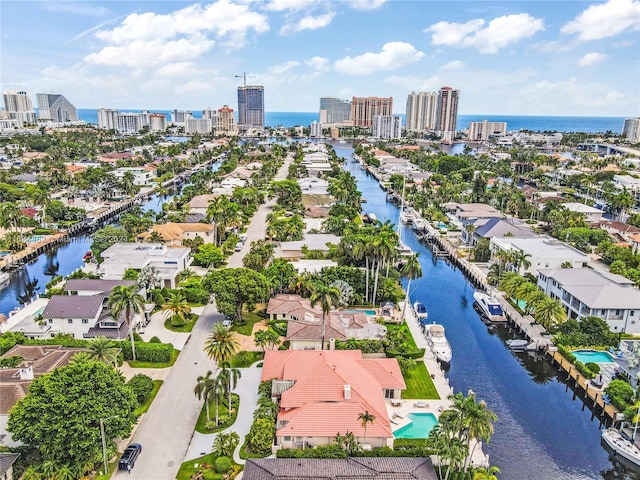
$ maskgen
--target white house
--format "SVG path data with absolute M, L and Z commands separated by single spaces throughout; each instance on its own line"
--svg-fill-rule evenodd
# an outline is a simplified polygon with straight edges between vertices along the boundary
M 633 282 L 619 275 L 601 272 L 588 268 L 544 269 L 538 271 L 538 287 L 551 297 L 557 299 L 561 302 L 570 318 L 582 318 L 588 316 L 598 317 L 606 321 L 612 331 L 628 333 L 636 335 L 640 333 L 640 290 L 633 287 Z
M 144 186 L 152 184 L 154 179 L 157 178 L 157 171 L 154 167 L 148 166 L 143 167 L 121 167 L 117 169 L 112 172 L 115 177 L 121 180 L 127 172 L 131 172 L 133 175 L 133 184 L 139 186 Z
M 157 269 L 164 286 L 174 289 L 177 284 L 177 278 L 179 273 L 189 267 L 192 261 L 189 247 L 168 247 L 162 244 L 146 243 L 127 243 L 121 242 L 113 245 L 100 254 L 105 259 L 99 269 L 103 279 L 121 279 L 127 269 L 141 270 L 144 266 L 152 266 Z
M 316 177 L 306 177 L 298 180 L 303 195 L 328 195 L 329 182 L 324 179 Z
M 577 212 L 584 215 L 586 223 L 598 223 L 602 219 L 603 211 L 585 204 L 572 202 L 568 202 L 561 205 L 572 212 Z

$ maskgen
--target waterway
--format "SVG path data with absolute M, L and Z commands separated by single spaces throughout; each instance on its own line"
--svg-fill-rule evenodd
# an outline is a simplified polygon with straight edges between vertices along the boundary
M 489 330 L 473 309 L 473 287 L 461 272 L 442 260 L 435 259 L 428 247 L 420 242 L 411 228 L 403 227 L 400 231 L 403 242 L 420 255 L 422 278 L 412 281 L 411 302 L 419 300 L 426 305 L 430 319 L 444 326 L 453 351 L 451 366 L 445 374 L 455 392 L 474 391 L 478 399 L 484 400 L 500 419 L 494 424 L 495 432 L 485 450 L 490 456 L 491 464 L 501 468 L 501 480 L 567 480 L 633 478 L 621 466 L 613 465 L 601 444 L 600 422 L 571 390 L 543 355 L 507 350 L 504 341 L 516 335 L 507 326 Z M 335 144 L 336 153 L 346 159 L 345 168 L 355 176 L 359 188 L 367 202 L 362 205 L 365 212 L 373 212 L 381 222 L 388 220 L 397 225 L 399 220 L 399 208 L 386 200 L 386 195 L 375 178 L 364 171 L 351 159 L 352 149 L 347 146 Z

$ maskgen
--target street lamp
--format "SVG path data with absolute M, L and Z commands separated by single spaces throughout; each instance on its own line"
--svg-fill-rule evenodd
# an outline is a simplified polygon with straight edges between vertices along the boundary
M 99 418 L 100 423 L 100 427 L 102 446 L 103 456 L 104 474 L 107 475 L 108 469 L 107 465 L 106 444 L 105 434 L 104 427 L 104 421 L 109 419 L 118 418 L 118 415 L 114 415 L 106 418 Z

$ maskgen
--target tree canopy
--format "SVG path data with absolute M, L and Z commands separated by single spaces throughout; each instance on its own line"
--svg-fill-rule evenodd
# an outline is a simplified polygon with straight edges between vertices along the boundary
M 203 283 L 204 287 L 211 293 L 215 295 L 217 308 L 221 312 L 228 315 L 236 314 L 240 322 L 242 318 L 242 310 L 244 305 L 254 305 L 266 299 L 269 294 L 269 285 L 264 275 L 251 269 L 245 268 L 236 268 L 234 269 L 225 269 L 212 271 L 204 278 Z

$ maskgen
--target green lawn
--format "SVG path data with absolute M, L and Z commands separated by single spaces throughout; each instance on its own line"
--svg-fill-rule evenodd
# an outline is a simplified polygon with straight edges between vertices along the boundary
M 406 390 L 402 392 L 402 399 L 440 399 L 434 384 L 423 361 L 418 361 L 417 366 L 404 375 L 404 379 L 407 386 Z
M 147 399 L 144 404 L 138 407 L 135 411 L 136 418 L 144 413 L 146 413 L 157 394 L 159 390 L 163 383 L 163 380 L 153 380 L 154 388 L 150 395 Z
M 171 360 L 168 362 L 161 363 L 149 362 L 137 361 L 129 360 L 128 363 L 131 368 L 167 368 L 173 366 L 180 352 L 181 351 L 174 348 Z
M 220 424 L 215 430 L 208 430 L 204 427 L 207 421 L 206 414 L 206 409 L 204 403 L 199 416 L 195 428 L 197 432 L 205 434 L 215 433 L 229 427 L 235 423 L 239 406 L 239 398 L 237 394 L 232 394 L 232 412 L 231 416 L 227 422 Z M 225 402 L 220 401 L 219 404 L 219 416 L 228 415 L 228 409 Z M 215 403 L 213 403 L 209 409 L 210 418 L 215 421 Z
M 260 351 L 241 351 L 233 357 L 230 362 L 232 368 L 248 368 L 256 362 L 264 359 L 264 352 Z
M 232 324 L 231 330 L 240 334 L 248 336 L 252 336 L 253 326 L 254 324 L 265 319 L 261 317 L 255 313 L 249 313 L 243 312 L 242 324 L 238 325 L 235 321 L 233 325 Z
M 408 326 L 404 322 L 400 325 L 391 323 L 385 323 L 385 327 L 386 327 L 388 331 L 399 330 L 403 331 L 406 335 L 407 339 L 407 344 L 411 347 L 407 350 L 413 351 L 418 349 L 414 339 Z
M 183 463 L 178 472 L 176 478 L 178 480 L 191 480 L 196 472 L 200 471 L 203 473 L 202 480 L 220 480 L 223 478 L 223 474 L 217 474 L 212 467 L 217 457 L 217 456 L 212 453 Z M 204 463 L 207 468 L 201 468 Z

